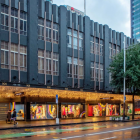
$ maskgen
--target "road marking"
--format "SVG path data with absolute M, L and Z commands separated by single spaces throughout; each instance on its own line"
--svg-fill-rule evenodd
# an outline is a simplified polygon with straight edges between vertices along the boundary
M 140 128 L 140 126 L 136 126 L 138 127 L 133 127 L 120 129 L 116 130 L 108 131 L 98 132 L 100 133 L 94 133 L 82 135 L 70 137 L 61 138 L 62 140 L 66 139 L 70 139 L 78 137 L 82 137 L 91 136 L 103 134 L 115 132 L 123 131 L 135 129 Z
M 113 137 L 102 139 L 99 140 L 105 140 L 117 138 L 116 136 L 114 137 Z

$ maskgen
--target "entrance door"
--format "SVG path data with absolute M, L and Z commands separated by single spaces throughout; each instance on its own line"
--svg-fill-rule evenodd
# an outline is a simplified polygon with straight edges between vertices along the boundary
M 9 104 L 7 103 L 0 103 L 0 121 L 2 121 L 6 120 L 7 116 L 7 112 L 9 109 Z

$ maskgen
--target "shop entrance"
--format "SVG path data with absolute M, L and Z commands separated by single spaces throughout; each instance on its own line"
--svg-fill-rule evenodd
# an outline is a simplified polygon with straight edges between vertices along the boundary
M 7 113 L 9 109 L 9 104 L 7 103 L 0 103 L 0 121 L 2 121 L 6 120 L 7 116 Z

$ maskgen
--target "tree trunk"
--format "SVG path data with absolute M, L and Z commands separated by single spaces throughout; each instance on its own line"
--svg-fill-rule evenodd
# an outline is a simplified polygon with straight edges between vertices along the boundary
M 132 98 L 133 102 L 133 107 L 132 116 L 132 120 L 134 120 L 135 111 L 135 107 L 134 100 L 135 91 L 134 89 L 133 96 L 133 100 Z

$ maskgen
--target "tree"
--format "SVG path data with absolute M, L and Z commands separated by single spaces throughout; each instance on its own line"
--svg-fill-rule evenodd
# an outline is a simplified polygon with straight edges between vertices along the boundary
M 126 89 L 129 89 L 130 93 L 133 94 L 133 108 L 132 119 L 134 119 L 134 94 L 135 96 L 138 90 L 139 92 L 140 88 L 140 42 L 139 44 L 133 45 L 129 47 L 126 51 L 126 71 L 124 74 L 124 51 L 123 49 L 120 53 L 113 57 L 112 61 L 108 69 L 111 74 L 112 79 L 111 81 L 111 85 L 116 88 L 116 92 L 120 92 L 122 89 L 123 91 L 124 77 L 126 78 Z

